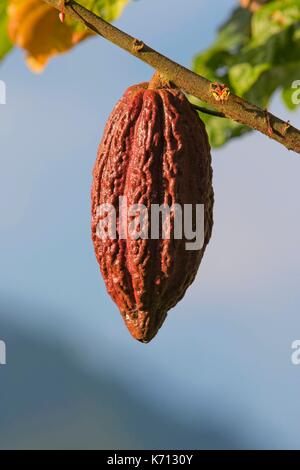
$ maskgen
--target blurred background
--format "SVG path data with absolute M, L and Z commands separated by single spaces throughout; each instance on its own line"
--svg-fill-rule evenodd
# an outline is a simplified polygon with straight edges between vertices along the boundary
M 300 337 L 300 218 L 300 157 L 256 132 L 213 151 L 214 186 L 216 199 L 214 232 L 196 280 L 178 306 L 172 310 L 157 337 L 148 345 L 137 343 L 128 334 L 116 307 L 107 294 L 94 256 L 90 233 L 90 191 L 92 167 L 105 122 L 115 103 L 129 85 L 148 80 L 153 72 L 150 68 L 104 40 L 93 38 L 64 56 L 53 60 L 41 76 L 28 72 L 21 58 L 22 52 L 14 51 L 0 67 L 0 78 L 7 84 L 7 105 L 0 105 L 0 226 L 1 230 L 0 337 L 7 344 L 7 365 L 0 367 L 0 448 L 5 449 L 275 449 L 300 449 L 300 367 L 291 363 L 291 343 Z M 183 3 L 170 0 L 140 0 L 128 6 L 116 24 L 186 66 L 190 66 L 194 53 L 211 44 L 217 28 L 236 4 L 235 0 L 188 0 Z M 289 114 L 276 96 L 270 110 L 300 127 L 300 112 Z

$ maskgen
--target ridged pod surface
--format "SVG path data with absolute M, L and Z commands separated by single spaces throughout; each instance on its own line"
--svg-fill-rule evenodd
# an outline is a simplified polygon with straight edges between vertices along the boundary
M 211 236 L 213 221 L 213 192 L 210 148 L 206 131 L 203 123 L 183 93 L 176 88 L 156 85 L 151 82 L 137 85 L 129 88 L 117 104 L 109 117 L 99 149 L 93 173 L 92 198 L 92 235 L 95 251 L 108 292 L 118 306 L 122 316 L 132 336 L 142 342 L 148 342 L 155 336 L 165 319 L 168 311 L 183 297 L 189 285 L 193 282 L 205 250 Z M 174 218 L 171 213 L 169 239 L 122 239 L 120 234 L 119 196 L 127 197 L 127 205 L 142 204 L 150 211 L 152 204 L 166 204 L 170 207 L 174 204 L 204 204 L 205 229 L 203 247 L 197 251 L 186 250 L 186 238 L 174 239 Z M 116 210 L 117 239 L 100 239 L 97 229 L 100 219 L 104 217 L 97 209 L 100 204 L 113 204 Z

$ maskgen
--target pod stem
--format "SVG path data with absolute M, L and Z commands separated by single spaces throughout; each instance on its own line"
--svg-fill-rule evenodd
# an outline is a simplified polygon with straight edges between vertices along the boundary
M 173 84 L 165 77 L 158 71 L 156 71 L 149 82 L 148 89 L 153 89 L 153 90 L 157 89 L 170 88 L 175 88 L 174 84 Z

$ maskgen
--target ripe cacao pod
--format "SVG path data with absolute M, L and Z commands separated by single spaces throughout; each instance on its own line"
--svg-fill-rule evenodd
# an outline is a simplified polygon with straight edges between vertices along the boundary
M 109 117 L 99 149 L 93 173 L 92 196 L 92 235 L 95 251 L 108 292 L 118 306 L 122 316 L 132 336 L 142 342 L 148 342 L 155 336 L 165 319 L 168 311 L 183 297 L 188 286 L 193 282 L 205 250 L 211 236 L 213 221 L 213 199 L 212 174 L 210 148 L 204 124 L 183 93 L 171 85 L 155 78 L 150 83 L 144 83 L 130 87 L 117 104 Z M 119 235 L 120 231 L 118 201 L 119 196 L 127 197 L 128 204 L 144 204 L 148 209 L 153 204 L 194 204 L 204 204 L 204 243 L 201 249 L 196 251 L 186 250 L 186 238 L 174 239 L 174 218 L 170 224 L 170 239 L 123 239 Z M 117 239 L 103 239 L 98 236 L 97 227 L 101 217 L 97 209 L 100 204 L 113 204 L 116 210 Z

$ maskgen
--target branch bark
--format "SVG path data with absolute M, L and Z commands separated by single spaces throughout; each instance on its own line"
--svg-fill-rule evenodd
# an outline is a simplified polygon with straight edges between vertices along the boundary
M 227 101 L 217 101 L 212 93 L 210 88 L 211 82 L 205 78 L 180 65 L 172 60 L 149 47 L 140 40 L 133 37 L 122 31 L 104 20 L 73 0 L 66 0 L 65 11 L 74 19 L 80 22 L 99 35 L 151 66 L 158 71 L 167 79 L 187 93 L 207 103 L 212 106 L 220 113 L 224 114 L 226 117 L 260 132 L 283 145 L 288 149 L 300 153 L 300 131 L 288 123 L 282 120 L 265 110 L 258 107 L 231 93 Z M 62 0 L 43 0 L 59 10 L 61 9 Z

